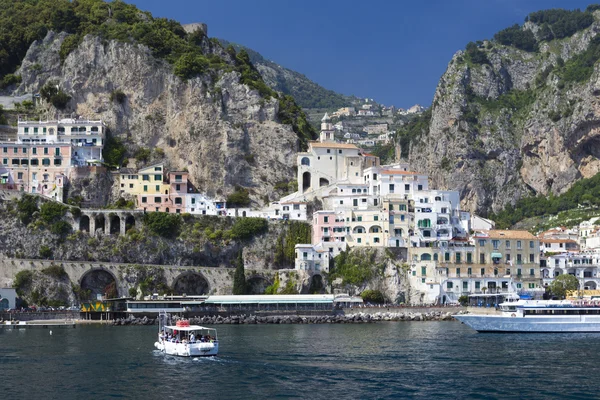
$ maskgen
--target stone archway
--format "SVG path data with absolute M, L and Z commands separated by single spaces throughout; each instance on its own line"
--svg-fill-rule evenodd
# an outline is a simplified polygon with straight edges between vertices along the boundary
M 201 273 L 192 271 L 186 271 L 175 278 L 172 285 L 173 293 L 180 295 L 184 294 L 189 295 L 205 295 L 210 293 L 210 285 L 207 279 Z
M 136 227 L 136 223 L 135 218 L 133 215 L 128 214 L 125 218 L 125 232 L 126 232 L 131 229 Z
M 302 176 L 302 188 L 303 192 L 307 191 L 311 186 L 311 176 L 310 172 L 304 172 Z
M 119 296 L 116 277 L 109 271 L 102 269 L 94 269 L 85 273 L 80 280 L 80 301 L 92 300 L 96 300 L 99 295 L 111 298 Z
M 325 292 L 325 287 L 322 276 L 320 274 L 316 274 L 312 276 L 310 285 L 308 290 L 309 294 L 324 294 Z
M 95 233 L 100 229 L 103 234 L 106 232 L 106 220 L 104 214 L 99 214 L 94 217 L 95 225 L 95 231 L 97 231 L 92 233 L 96 234 Z
M 90 217 L 86 215 L 81 215 L 79 222 L 79 231 L 89 232 L 90 230 Z
M 247 288 L 247 294 L 256 295 L 260 294 L 264 294 L 267 287 L 271 284 L 265 277 L 261 276 L 253 276 L 246 280 Z
M 120 233 L 120 224 L 121 220 L 119 216 L 117 215 L 113 215 L 109 217 L 110 219 L 110 234 L 114 234 L 119 235 Z

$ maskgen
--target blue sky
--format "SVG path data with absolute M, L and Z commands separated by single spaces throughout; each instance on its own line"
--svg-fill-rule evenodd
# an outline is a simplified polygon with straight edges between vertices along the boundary
M 380 0 L 358 1 L 318 0 L 126 0 L 157 16 L 175 19 L 182 23 L 203 22 L 208 24 L 209 36 L 221 38 L 244 45 L 261 53 L 264 57 L 303 74 L 324 87 L 341 93 L 373 98 L 382 104 L 408 107 L 416 103 L 430 106 L 437 83 L 453 54 L 469 42 L 489 38 L 496 32 L 515 23 L 522 23 L 526 15 L 533 11 L 552 8 L 583 9 L 593 2 L 574 0 L 433 0 L 428 1 Z

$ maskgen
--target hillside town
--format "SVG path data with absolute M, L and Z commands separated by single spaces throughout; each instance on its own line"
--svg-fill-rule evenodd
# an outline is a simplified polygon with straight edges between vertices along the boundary
M 112 172 L 120 196 L 133 200 L 137 211 L 170 213 L 308 221 L 312 226 L 312 242 L 296 244 L 295 268 L 313 274 L 328 273 L 334 257 L 351 248 L 395 248 L 399 268 L 405 269 L 420 304 L 453 304 L 466 295 L 492 296 L 512 292 L 538 299 L 556 276 L 569 273 L 583 280 L 585 289 L 595 290 L 598 286 L 598 266 L 600 262 L 600 224 L 594 219 L 572 229 L 560 227 L 535 235 L 523 230 L 494 230 L 494 222 L 462 210 L 458 191 L 430 188 L 428 175 L 412 170 L 404 161 L 381 166 L 379 158 L 364 151 L 354 143 L 336 141 L 336 128 L 326 113 L 322 120 L 319 139 L 308 143 L 308 150 L 297 154 L 297 191 L 261 209 L 229 207 L 225 200 L 211 198 L 199 192 L 189 180 L 187 171 L 167 171 L 162 161 L 137 169 L 125 168 Z M 106 137 L 106 126 L 101 120 L 71 119 L 45 121 L 19 121 L 16 139 L 1 141 L 3 158 L 0 167 L 2 188 L 41 195 L 63 202 L 68 181 L 84 170 L 102 166 L 102 152 Z M 309 216 L 309 203 L 320 205 Z M 376 127 L 367 127 L 375 133 L 384 132 Z

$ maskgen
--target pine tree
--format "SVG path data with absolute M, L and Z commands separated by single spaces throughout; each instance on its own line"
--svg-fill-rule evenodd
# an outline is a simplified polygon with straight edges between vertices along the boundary
M 236 267 L 234 275 L 233 290 L 233 295 L 241 295 L 246 294 L 247 285 L 246 284 L 244 267 L 244 263 L 243 258 L 242 251 L 241 249 L 236 260 Z

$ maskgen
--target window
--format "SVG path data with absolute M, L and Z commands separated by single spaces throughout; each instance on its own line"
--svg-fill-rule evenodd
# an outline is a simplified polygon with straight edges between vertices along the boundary
M 27 154 L 27 148 L 23 147 L 22 150 L 23 154 Z
M 534 276 L 535 275 L 535 271 L 532 267 L 530 270 L 530 276 Z
M 378 237 L 375 237 L 374 239 L 374 243 L 379 243 L 380 241 Z
M 34 166 L 38 166 L 39 164 L 39 160 L 37 159 L 31 159 L 31 165 Z
M 521 276 L 522 275 L 522 271 L 519 267 L 517 270 L 517 276 Z
M 60 166 L 61 164 L 61 160 L 59 159 L 54 159 L 54 165 L 56 166 Z
M 49 150 L 46 146 L 44 149 L 44 155 L 45 155 L 49 154 Z
M 181 205 L 182 203 L 182 198 L 180 197 L 176 197 L 175 200 L 175 204 L 177 205 Z
M 475 289 L 480 289 L 481 283 L 480 281 L 476 281 L 475 284 Z
M 324 216 L 324 223 L 328 223 L 329 221 L 329 217 L 328 216 Z
M 8 152 L 8 148 L 7 147 L 3 147 L 3 153 L 7 153 Z
M 132 189 L 134 188 L 134 184 L 129 184 L 129 188 Z
M 17 154 L 18 153 L 18 149 L 19 148 L 15 147 L 13 149 L 14 154 Z
M 395 187 L 395 185 L 393 184 L 389 184 L 389 191 L 390 193 L 394 193 Z
M 486 242 L 484 239 L 480 239 L 478 240 L 479 246 L 485 246 Z
M 361 243 L 362 242 L 361 238 L 358 238 L 357 241 L 357 243 Z
M 161 203 L 161 197 L 155 197 L 154 200 L 155 203 Z
M 427 267 L 421 267 L 421 275 L 423 276 L 427 275 L 426 274 Z
M 374 221 L 378 221 L 378 217 L 376 214 L 374 217 Z
M 4 164 L 2 165 L 8 165 L 8 159 L 6 158 L 4 158 L 2 163 Z
M 534 289 L 535 287 L 535 283 L 529 283 L 528 286 L 529 289 Z
M 142 203 L 147 203 L 147 197 L 142 197 L 141 200 Z
M 45 166 L 49 166 L 50 164 L 50 159 L 46 158 L 45 157 L 42 161 L 42 165 Z
M 154 175 L 154 180 L 157 181 L 161 181 L 162 179 L 162 175 Z
M 149 180 L 149 175 L 142 175 L 143 182 L 144 181 L 149 181 L 150 179 Z
M 337 151 L 339 152 L 337 153 L 342 154 L 342 150 L 341 149 Z
M 521 254 L 517 254 L 517 264 L 522 264 L 522 256 Z
M 24 129 L 24 133 L 28 133 L 29 129 L 30 128 L 26 127 Z
M 529 261 L 530 263 L 534 263 L 534 254 L 530 254 L 529 257 Z
M 160 190 L 160 185 L 156 185 L 155 188 L 155 189 L 158 193 Z
M 35 148 L 32 148 L 32 154 L 35 154 L 33 155 L 37 154 L 37 148 L 33 147 Z
M 22 178 L 23 180 L 23 172 L 18 172 L 17 177 L 17 179 L 21 180 Z
M 156 167 L 155 166 L 154 171 L 160 171 L 163 169 L 160 167 Z
M 362 216 L 358 216 L 357 219 L 357 221 L 361 222 L 362 220 Z
M 511 241 L 507 240 L 505 242 L 505 247 L 506 249 L 510 249 L 511 245 L 510 247 L 510 242 Z
M 447 282 L 447 289 L 452 289 L 453 287 L 453 282 Z
M 456 263 L 461 263 L 461 253 L 456 253 L 455 255 Z
M 448 252 L 446 252 L 444 257 L 444 261 L 449 262 L 450 260 L 450 253 Z
M 418 191 L 422 191 L 423 189 L 423 185 L 418 185 Z
M 456 268 L 456 276 L 459 277 L 460 277 L 461 272 L 461 268 Z
M 180 184 L 176 184 L 176 191 L 180 191 L 181 189 Z
M 409 191 L 410 189 L 410 185 L 409 184 L 405 184 L 405 191 Z
M 480 264 L 485 264 L 485 254 L 480 254 Z
M 58 148 L 55 148 L 55 154 L 56 156 L 60 156 L 60 148 L 56 147 Z
M 498 240 L 492 240 L 492 244 L 495 251 L 496 250 L 500 247 L 499 246 L 500 241 Z
M 534 247 L 534 241 L 530 241 L 529 244 L 530 249 L 533 249 Z
M 522 249 L 522 243 L 521 241 L 517 241 L 517 249 Z
M 389 206 L 389 211 L 393 211 L 394 210 L 394 206 L 395 205 L 391 204 Z
M 467 270 L 468 277 L 469 276 L 473 275 L 472 274 L 472 268 L 469 267 Z
M 399 210 L 402 211 L 406 211 L 406 206 L 405 204 L 401 204 L 399 207 Z
M 485 268 L 481 268 L 480 271 L 480 275 L 483 276 L 485 275 Z
M 148 186 L 146 185 L 143 186 L 143 191 L 146 192 L 148 191 Z
M 472 254 L 471 252 L 467 252 L 466 255 L 466 262 L 468 263 L 472 263 Z
M 467 281 L 463 281 L 463 289 L 464 291 L 468 290 L 468 283 Z

